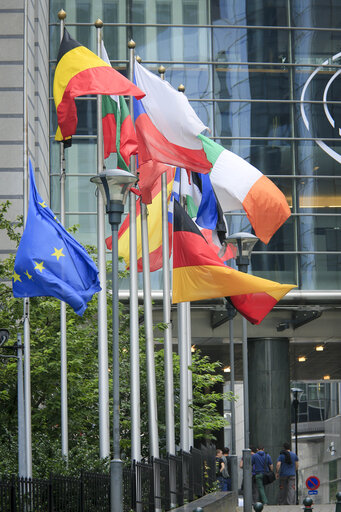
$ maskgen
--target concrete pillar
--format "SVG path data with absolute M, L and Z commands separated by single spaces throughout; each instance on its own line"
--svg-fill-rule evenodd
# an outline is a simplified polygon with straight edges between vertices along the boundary
M 291 442 L 290 397 L 290 375 L 289 342 L 288 338 L 248 338 L 249 391 L 250 442 L 250 446 L 263 444 L 265 449 L 270 455 L 275 464 L 284 442 Z M 277 504 L 278 483 L 274 482 L 266 487 L 269 504 Z

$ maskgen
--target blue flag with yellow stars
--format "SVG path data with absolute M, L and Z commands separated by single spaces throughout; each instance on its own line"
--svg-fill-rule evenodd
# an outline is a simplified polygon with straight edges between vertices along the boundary
M 53 212 L 47 206 L 38 193 L 35 183 L 33 170 L 31 162 L 29 162 L 30 184 L 30 190 L 28 212 L 25 229 L 18 248 L 14 266 L 13 281 L 13 297 L 53 296 L 69 304 L 77 314 L 82 315 L 87 307 L 87 304 L 95 293 L 101 290 L 98 277 L 98 271 L 95 264 L 83 246 L 78 243 L 65 229 L 58 221 Z

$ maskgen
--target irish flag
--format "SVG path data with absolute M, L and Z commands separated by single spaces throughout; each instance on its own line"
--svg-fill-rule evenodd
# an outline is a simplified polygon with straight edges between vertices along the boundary
M 287 201 L 284 195 L 272 181 L 262 174 L 259 170 L 237 155 L 227 150 L 210 139 L 200 134 L 198 138 L 202 141 L 204 150 L 208 159 L 212 165 L 212 170 L 210 174 L 211 183 L 224 212 L 244 209 L 256 234 L 262 242 L 267 244 L 273 235 L 291 214 Z
M 117 153 L 117 167 L 122 169 L 129 170 L 130 155 L 137 154 L 138 150 L 136 135 L 132 120 L 125 100 L 123 96 L 112 95 L 102 97 L 102 119 L 104 146 L 104 158 L 108 158 L 111 153 Z M 106 50 L 102 41 L 102 57 L 105 62 L 110 63 Z

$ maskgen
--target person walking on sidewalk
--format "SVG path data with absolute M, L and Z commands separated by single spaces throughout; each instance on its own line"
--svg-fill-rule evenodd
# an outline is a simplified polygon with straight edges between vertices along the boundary
M 273 464 L 270 455 L 264 452 L 264 448 L 262 445 L 258 445 L 257 451 L 252 457 L 252 466 L 254 466 L 256 483 L 259 494 L 260 499 L 263 504 L 266 505 L 268 504 L 268 500 L 265 491 L 263 482 L 263 478 L 264 472 L 268 472 L 269 470 L 273 471 Z
M 296 481 L 296 472 L 298 469 L 298 458 L 296 454 L 290 450 L 290 443 L 284 443 L 282 448 L 285 448 L 281 451 L 276 464 L 276 478 L 279 479 L 279 490 L 278 505 L 295 505 L 296 503 L 295 487 Z

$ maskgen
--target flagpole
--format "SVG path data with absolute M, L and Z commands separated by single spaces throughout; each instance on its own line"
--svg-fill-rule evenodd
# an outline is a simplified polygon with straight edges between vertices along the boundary
M 150 446 L 149 449 L 151 457 L 159 458 L 158 422 L 157 415 L 156 385 L 153 332 L 152 317 L 152 305 L 151 294 L 150 271 L 149 248 L 147 217 L 148 213 L 147 205 L 143 203 L 140 198 L 141 210 L 141 239 L 142 251 L 143 273 L 144 316 L 145 326 L 146 350 L 147 384 L 148 415 L 149 435 Z M 142 59 L 138 57 L 135 59 L 140 63 Z
M 60 302 L 60 350 L 61 366 L 60 370 L 61 378 L 61 436 L 62 456 L 67 462 L 68 458 L 68 409 L 67 386 L 67 351 L 66 328 L 66 303 L 63 301 Z M 63 226 L 65 226 L 65 180 L 66 176 L 65 171 L 65 153 L 64 144 L 62 141 L 60 144 L 60 221 Z M 65 23 L 66 13 L 62 8 L 58 13 L 58 17 L 60 21 L 60 42 L 63 39 Z
M 174 397 L 173 366 L 172 335 L 171 312 L 170 275 L 169 246 L 168 213 L 167 188 L 167 174 L 165 171 L 161 176 L 162 226 L 162 249 L 163 271 L 163 322 L 166 327 L 164 331 L 164 361 L 165 383 L 165 412 L 166 434 L 166 448 L 168 453 L 175 455 L 175 437 L 174 414 Z M 165 72 L 165 66 L 160 66 L 158 70 L 161 79 L 164 80 Z
M 106 266 L 105 233 L 105 221 L 104 204 L 102 194 L 97 194 L 97 238 L 99 278 L 101 287 L 101 291 L 98 292 L 98 370 L 99 414 L 99 440 L 100 458 L 104 459 L 110 456 L 109 406 L 109 385 L 108 362 L 108 343 L 107 310 Z M 103 140 L 102 115 L 102 96 L 97 94 L 97 174 L 103 173 L 104 163 Z M 97 45 L 97 53 L 100 58 L 101 54 L 102 31 L 103 23 L 99 18 L 95 21 Z
M 188 353 L 187 349 L 188 343 L 187 321 L 188 319 L 187 302 L 182 302 L 178 304 L 178 349 L 180 361 L 180 445 L 181 449 L 187 452 L 189 451 L 189 419 L 188 396 Z M 185 208 L 184 202 L 181 196 L 181 169 L 180 171 L 180 176 L 179 197 L 183 207 Z
M 188 452 L 190 449 L 190 442 L 191 436 L 189 431 L 190 423 L 190 418 L 193 421 L 189 408 L 190 397 L 192 397 L 192 388 L 190 391 L 189 387 L 192 382 L 189 368 L 189 362 L 190 358 L 189 353 L 191 349 L 190 313 L 190 302 L 178 303 L 178 329 L 179 333 L 178 340 L 180 360 L 180 444 L 182 449 Z M 181 198 L 181 170 L 180 173 L 180 201 L 186 210 L 186 206 Z M 178 86 L 178 91 L 183 93 L 185 92 L 185 88 L 183 84 Z
M 188 426 L 189 448 L 190 448 L 194 445 L 193 426 L 193 409 L 191 405 L 193 400 L 192 370 L 190 368 L 192 364 L 192 352 L 191 345 L 192 347 L 191 338 L 191 303 L 187 302 L 187 347 L 188 379 Z
M 178 304 L 178 346 L 180 362 L 180 445 L 181 449 L 187 452 L 189 451 L 188 414 L 188 365 L 187 342 L 187 303 L 183 302 Z
M 141 461 L 141 456 L 140 397 L 140 378 L 139 355 L 139 331 L 138 308 L 138 284 L 137 261 L 137 239 L 136 216 L 136 196 L 133 192 L 129 192 L 129 214 L 130 218 L 129 233 L 129 258 L 130 280 L 130 372 L 131 404 L 131 460 Z M 133 82 L 134 68 L 134 56 L 135 42 L 131 40 L 128 42 L 129 54 L 129 79 Z M 136 175 L 136 169 L 135 158 L 131 158 L 130 165 L 131 172 Z M 130 96 L 129 107 L 131 118 L 134 119 L 133 106 L 133 98 Z
M 23 320 L 24 342 L 24 399 L 25 421 L 25 442 L 26 478 L 32 478 L 32 445 L 31 422 L 31 387 L 30 364 L 30 335 L 29 312 L 29 298 L 24 298 L 23 303 Z M 23 212 L 24 226 L 26 225 L 28 209 L 29 186 L 28 169 L 28 120 L 27 97 L 27 77 L 28 55 L 28 0 L 25 0 L 24 29 L 24 74 L 23 78 L 24 92 L 24 102 L 23 106 L 24 126 L 23 164 L 24 184 Z
M 186 318 L 187 326 L 187 342 L 188 364 L 188 410 L 188 425 L 189 447 L 194 446 L 193 431 L 193 408 L 189 406 L 192 403 L 193 397 L 192 370 L 189 369 L 192 363 L 192 355 L 191 348 L 192 344 L 191 339 L 191 307 L 190 302 L 187 302 L 187 320 Z M 185 91 L 185 86 L 181 83 L 178 88 L 178 91 L 184 93 Z
M 158 431 L 157 409 L 156 388 L 154 349 L 153 329 L 152 318 L 152 306 L 151 293 L 150 272 L 149 247 L 147 218 L 148 214 L 147 205 L 141 201 L 141 234 L 142 248 L 143 270 L 144 309 L 146 345 L 147 386 L 149 422 L 150 456 L 155 458 L 159 458 Z

